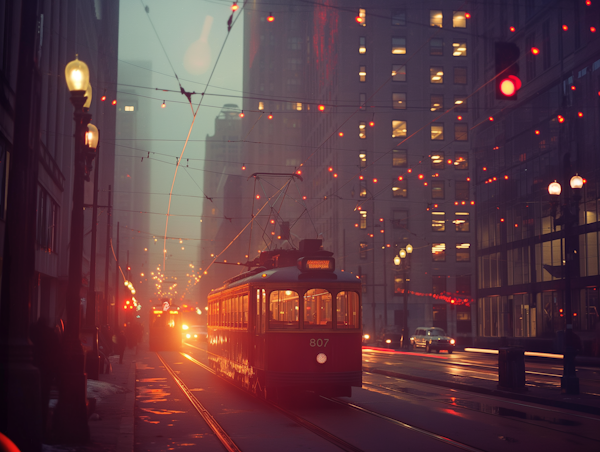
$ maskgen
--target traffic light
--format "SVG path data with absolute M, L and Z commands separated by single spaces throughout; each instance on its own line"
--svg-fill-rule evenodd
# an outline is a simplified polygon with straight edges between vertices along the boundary
M 517 95 L 518 91 L 521 87 L 521 82 L 519 78 L 519 69 L 518 60 L 520 55 L 520 51 L 517 45 L 513 43 L 503 42 L 495 42 L 495 81 L 496 99 L 504 99 L 517 100 Z

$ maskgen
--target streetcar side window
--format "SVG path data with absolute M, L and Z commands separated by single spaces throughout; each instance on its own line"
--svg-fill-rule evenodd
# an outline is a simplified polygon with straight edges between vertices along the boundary
M 246 294 L 241 297 L 242 303 L 242 327 L 244 328 L 248 328 L 248 321 L 249 301 L 249 296 Z
M 309 289 L 304 296 L 304 328 L 332 328 L 332 295 L 326 289 Z
M 342 291 L 337 294 L 336 303 L 337 329 L 352 329 L 359 328 L 359 295 L 355 292 L 348 292 Z
M 274 329 L 299 329 L 299 296 L 297 292 L 288 290 L 277 290 L 271 292 L 269 298 L 270 313 L 269 320 L 269 328 Z

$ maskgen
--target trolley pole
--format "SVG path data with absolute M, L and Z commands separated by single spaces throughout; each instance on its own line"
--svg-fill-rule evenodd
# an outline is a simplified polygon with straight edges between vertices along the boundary
M 119 310 L 118 306 L 119 306 L 118 298 L 119 290 L 119 240 L 120 222 L 117 222 L 117 236 L 116 259 L 116 268 L 115 291 L 115 297 L 114 314 L 115 334 L 118 334 L 119 326 L 119 316 L 118 314 Z
M 112 222 L 111 223 L 112 214 L 111 201 L 112 187 L 113 186 L 109 185 L 108 190 L 108 209 L 107 218 L 106 241 L 105 264 L 105 273 L 104 296 L 104 305 L 101 312 L 101 325 L 108 324 L 109 315 L 108 315 L 110 303 L 109 302 L 109 276 L 110 258 L 109 260 L 110 252 L 110 237 Z

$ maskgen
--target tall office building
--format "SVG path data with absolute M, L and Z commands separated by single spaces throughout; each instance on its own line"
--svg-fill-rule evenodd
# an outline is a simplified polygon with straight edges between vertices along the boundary
M 304 182 L 293 201 L 299 220 L 291 218 L 291 234 L 304 238 L 323 237 L 325 248 L 335 252 L 338 267 L 360 276 L 363 281 L 363 321 L 365 331 L 375 335 L 384 326 L 404 324 L 404 292 L 407 296 L 409 331 L 421 325 L 442 327 L 465 342 L 474 330 L 472 297 L 474 293 L 473 228 L 474 200 L 471 185 L 470 138 L 471 116 L 467 100 L 470 93 L 470 24 L 461 1 L 424 1 L 417 10 L 407 2 L 375 1 L 366 8 L 358 2 L 328 1 L 314 5 L 294 1 L 278 8 L 251 1 L 245 9 L 244 137 L 255 144 L 244 147 L 244 155 L 265 156 L 258 161 L 280 172 L 301 171 Z M 410 244 L 413 252 L 399 262 L 393 259 Z
M 199 257 L 200 275 L 210 265 L 210 276 L 199 281 L 199 300 L 203 308 L 210 290 L 219 287 L 223 281 L 239 273 L 245 268 L 232 265 L 238 262 L 245 263 L 247 251 L 246 234 L 236 239 L 248 219 L 243 217 L 243 182 L 246 178 L 243 174 L 242 163 L 238 163 L 242 159 L 241 146 L 241 120 L 238 106 L 234 104 L 225 104 L 215 120 L 215 132 L 213 136 L 207 135 L 203 165 L 203 192 L 205 197 L 202 203 L 202 218 L 200 236 Z
M 473 145 L 475 164 L 478 286 L 477 290 L 478 342 L 494 347 L 506 341 L 530 349 L 561 351 L 566 312 L 571 299 L 573 327 L 583 340 L 584 352 L 591 352 L 594 333 L 599 321 L 600 302 L 598 297 L 600 209 L 599 95 L 600 89 L 600 39 L 596 30 L 600 16 L 598 2 L 547 1 L 543 2 L 487 2 L 474 5 L 473 34 L 482 38 L 473 41 L 473 73 L 474 93 L 470 103 L 474 106 Z M 512 42 L 519 47 L 518 74 L 523 86 L 514 100 L 496 100 L 494 81 L 495 71 L 494 42 Z M 578 172 L 586 181 L 582 189 L 571 189 L 568 182 Z M 547 188 L 555 180 L 563 186 L 561 196 L 551 196 Z M 578 217 L 568 229 L 564 221 L 568 217 L 565 208 Z M 572 290 L 567 298 L 568 281 Z M 567 267 L 571 274 L 565 278 Z

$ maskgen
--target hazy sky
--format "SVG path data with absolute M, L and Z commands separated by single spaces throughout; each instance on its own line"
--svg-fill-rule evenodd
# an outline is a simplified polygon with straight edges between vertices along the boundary
M 243 18 L 239 18 L 230 33 L 219 61 L 217 57 L 227 36 L 227 21 L 231 13 L 231 1 L 201 0 L 142 0 L 120 0 L 119 61 L 143 60 L 152 62 L 152 87 L 179 91 L 179 85 L 172 72 L 176 72 L 184 89 L 191 91 L 240 96 L 242 88 L 242 56 Z M 174 157 L 161 157 L 162 160 L 169 160 L 170 164 L 161 163 L 157 157 L 152 162 L 152 187 L 151 210 L 166 215 L 151 215 L 150 232 L 159 236 L 164 235 L 169 193 L 175 172 L 175 156 L 180 156 L 193 119 L 192 111 L 183 94 L 137 89 L 138 93 L 151 97 L 151 123 L 144 133 L 150 134 L 152 151 Z M 173 196 L 170 215 L 184 214 L 191 216 L 183 218 L 175 216 L 169 218 L 168 236 L 198 239 L 200 227 L 202 174 L 199 159 L 203 157 L 205 136 L 214 134 L 214 121 L 224 103 L 242 104 L 241 97 L 218 97 L 206 95 L 203 100 L 190 136 L 190 142 L 183 156 L 183 162 L 190 158 L 189 169 L 179 169 L 173 190 L 174 194 L 200 196 L 200 198 Z M 186 242 L 184 251 L 178 242 L 167 244 L 172 263 L 172 269 L 186 267 L 191 262 L 197 262 L 198 240 Z M 151 254 L 151 260 L 161 264 L 160 248 L 156 247 L 158 252 Z M 195 108 L 202 97 L 195 94 L 192 98 Z M 216 63 L 216 68 L 209 87 L 205 86 Z M 148 5 L 151 23 L 143 6 Z M 167 108 L 160 108 L 164 99 Z M 167 273 L 171 264 L 167 261 Z

